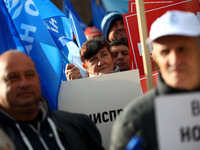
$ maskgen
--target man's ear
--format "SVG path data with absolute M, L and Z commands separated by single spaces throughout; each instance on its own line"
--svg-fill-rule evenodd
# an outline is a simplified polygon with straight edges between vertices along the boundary
M 151 56 L 153 60 L 154 66 L 153 70 L 154 69 L 155 70 L 159 70 L 158 63 L 157 65 L 157 60 L 154 52 L 152 50 L 152 56 Z

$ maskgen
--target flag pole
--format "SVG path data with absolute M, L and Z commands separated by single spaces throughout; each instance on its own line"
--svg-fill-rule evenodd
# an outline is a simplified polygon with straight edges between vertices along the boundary
M 146 77 L 147 85 L 147 89 L 149 90 L 154 87 L 153 82 L 152 72 L 152 68 L 150 56 L 149 49 L 149 45 L 145 42 L 148 36 L 147 35 L 147 31 L 146 20 L 144 10 L 144 5 L 143 0 L 135 0 L 136 4 L 137 15 L 138 23 L 140 38 L 142 52 L 143 58 L 142 56 L 143 60 L 144 72 L 147 78 Z

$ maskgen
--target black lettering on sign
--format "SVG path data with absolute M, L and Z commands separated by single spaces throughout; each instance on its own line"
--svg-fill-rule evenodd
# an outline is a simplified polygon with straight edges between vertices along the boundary
M 192 115 L 195 116 L 199 116 L 200 114 L 200 102 L 197 100 L 193 100 L 191 103 L 191 107 Z
M 116 119 L 117 115 L 118 115 L 124 110 L 122 109 L 118 109 L 116 110 L 111 110 L 107 112 L 106 111 L 102 113 L 93 114 L 89 114 L 90 119 L 94 122 L 94 124 L 105 122 L 114 121 Z
M 190 131 L 189 127 L 185 127 L 184 129 L 183 126 L 180 130 L 180 132 L 181 142 L 185 142 L 185 141 L 189 142 L 191 140 Z
M 199 142 L 200 140 L 200 126 L 198 125 L 196 125 L 192 127 L 181 127 L 180 130 L 180 136 L 181 142 L 192 142 L 190 141 Z
M 194 141 L 200 141 L 200 126 L 197 125 L 193 127 L 192 132 L 193 137 Z
M 108 116 L 108 112 L 103 112 L 102 115 L 103 120 L 102 118 L 103 122 L 108 122 L 109 120 Z

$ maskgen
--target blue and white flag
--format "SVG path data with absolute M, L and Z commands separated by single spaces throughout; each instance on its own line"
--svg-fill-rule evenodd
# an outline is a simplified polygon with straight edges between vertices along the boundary
M 36 1 L 35 3 L 46 26 L 54 40 L 60 49 L 61 54 L 63 63 L 62 81 L 66 80 L 65 72 L 65 68 L 66 64 L 71 63 L 72 63 L 79 68 L 83 77 L 85 76 L 86 72 L 86 70 L 82 67 L 82 63 L 80 59 L 79 49 L 73 40 L 73 32 L 75 33 L 76 39 L 78 44 L 82 45 L 82 43 L 86 41 L 86 39 L 83 31 L 79 24 L 80 23 L 76 20 L 76 16 L 72 16 L 71 14 L 72 13 L 67 10 L 67 14 L 66 15 L 59 10 L 50 0 L 45 0 L 41 1 Z
M 49 31 L 56 44 L 57 44 L 59 48 L 61 53 L 63 66 L 62 71 L 62 76 L 61 80 L 64 81 L 66 81 L 67 80 L 65 74 L 65 68 L 66 64 L 70 63 L 70 62 L 67 57 L 68 49 L 64 48 L 64 47 L 60 41 L 62 41 L 58 38 L 63 37 L 65 37 L 71 40 L 73 40 L 73 34 L 71 25 L 70 21 L 66 16 L 66 15 L 61 12 L 50 0 L 35 0 L 35 4 L 45 25 Z
M 64 14 L 68 15 L 66 14 L 68 14 L 68 10 L 69 8 L 74 15 L 80 24 L 80 25 L 84 31 L 87 27 L 87 25 L 83 22 L 74 8 L 70 1 L 71 0 L 63 0 L 63 10 Z
M 17 49 L 25 53 L 25 50 L 22 44 L 20 37 L 19 37 L 14 25 L 12 21 L 10 21 L 10 17 L 4 4 L 2 0 L 0 0 L 0 21 L 1 19 L 0 28 L 0 54 L 1 54 L 6 51 L 10 49 Z
M 78 48 L 76 48 L 76 45 L 74 43 L 70 42 L 70 43 L 66 45 L 70 53 L 70 49 L 76 50 L 76 51 L 77 52 L 77 49 L 79 52 L 80 50 L 80 49 L 84 42 L 88 41 L 87 40 L 82 27 L 81 27 L 79 22 L 76 17 L 70 9 L 65 5 L 66 12 L 68 12 L 67 16 L 69 17 L 72 27 L 73 32 L 75 36 L 77 44 L 78 44 Z M 84 78 L 87 72 L 82 66 L 82 63 L 80 59 L 80 53 L 77 53 L 76 54 L 72 55 L 73 63 L 75 66 L 79 68 L 83 78 Z M 74 48 L 71 48 L 72 47 Z
M 63 58 L 63 63 L 66 67 L 66 64 L 71 63 L 72 63 L 77 67 L 78 67 L 83 77 L 85 77 L 85 76 L 87 72 L 82 66 L 82 61 L 81 63 L 79 49 L 76 44 L 75 44 L 73 40 L 71 40 L 65 36 L 62 35 L 53 31 L 50 31 L 52 36 L 57 44 L 58 44 L 61 50 L 62 60 Z M 65 68 L 63 68 L 63 73 L 65 73 Z M 63 81 L 65 76 L 65 78 L 66 78 L 65 74 L 63 77 Z
M 24 49 L 26 54 L 30 56 L 35 63 L 37 70 L 41 80 L 42 92 L 43 96 L 46 97 L 50 105 L 53 109 L 57 109 L 57 99 L 61 81 L 62 69 L 62 59 L 60 53 L 60 51 L 43 22 L 39 12 L 33 0 L 17 0 L 13 1 L 5 0 L 0 0 L 1 11 L 6 8 L 6 12 L 5 16 L 9 16 L 9 19 L 6 20 L 7 24 L 13 25 L 17 32 L 10 32 L 14 38 L 16 36 L 17 41 L 20 40 L 22 45 L 20 45 L 20 42 L 12 41 L 14 42 L 13 46 L 7 48 L 20 49 L 22 46 Z M 6 30 L 13 30 L 10 25 Z M 5 37 L 8 35 L 0 35 Z
M 81 48 L 82 44 L 87 41 L 86 37 L 82 28 L 80 25 L 80 24 L 76 18 L 76 16 L 72 13 L 70 9 L 68 9 L 69 14 L 69 18 L 71 22 L 72 26 L 72 29 L 74 34 L 76 38 L 77 43 L 79 48 Z
M 48 30 L 53 31 L 57 33 L 61 34 L 72 40 L 73 40 L 73 34 L 71 24 L 69 18 L 62 12 L 49 0 L 35 0 L 35 2 L 34 2 L 39 12 L 41 17 L 43 20 Z

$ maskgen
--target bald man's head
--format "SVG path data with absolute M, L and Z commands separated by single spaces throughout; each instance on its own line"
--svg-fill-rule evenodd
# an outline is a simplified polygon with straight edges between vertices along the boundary
M 34 62 L 25 54 L 19 51 L 15 50 L 10 50 L 0 55 L 0 89 L 0 109 L 1 109 L 10 115 L 17 120 L 22 120 L 22 121 L 35 119 L 34 118 L 37 116 L 38 112 L 38 104 L 40 100 L 41 96 L 40 78 L 39 77 L 36 70 Z

